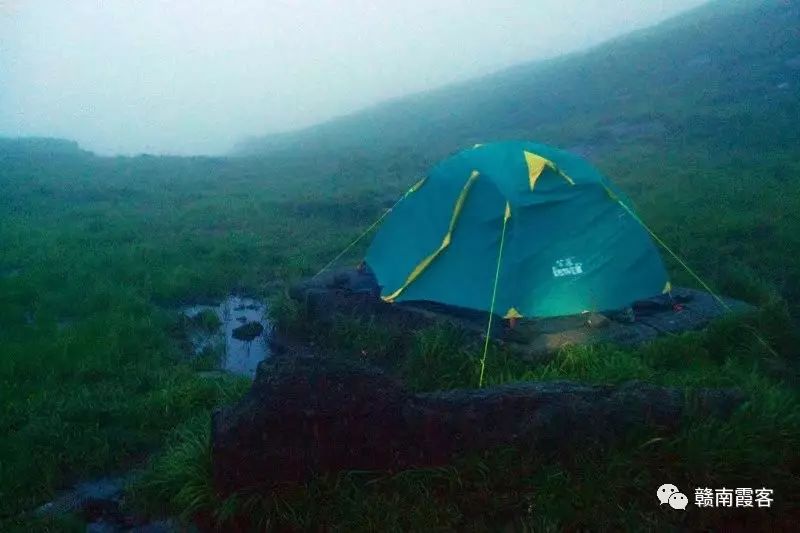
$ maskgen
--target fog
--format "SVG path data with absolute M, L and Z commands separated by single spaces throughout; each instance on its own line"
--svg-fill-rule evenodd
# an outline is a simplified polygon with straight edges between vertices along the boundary
M 77 140 L 83 147 L 103 154 L 165 153 L 180 154 L 222 154 L 244 136 L 296 129 L 388 99 L 469 78 L 521 62 L 550 57 L 594 45 L 613 36 L 653 24 L 704 0 L 409 0 L 402 2 L 383 0 L 266 0 L 206 1 L 108 0 L 98 1 L 0 0 L 0 136 L 54 136 Z

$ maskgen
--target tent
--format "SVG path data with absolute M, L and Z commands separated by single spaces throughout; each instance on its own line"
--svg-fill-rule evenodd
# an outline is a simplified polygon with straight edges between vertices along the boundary
M 614 184 L 586 161 L 573 154 L 546 145 L 529 142 L 500 142 L 472 147 L 440 162 L 393 207 L 375 236 L 364 258 L 380 284 L 381 296 L 386 302 L 429 301 L 480 311 L 489 311 L 506 318 L 547 317 L 620 309 L 640 300 L 671 290 L 660 255 L 648 231 L 632 209 L 631 202 Z

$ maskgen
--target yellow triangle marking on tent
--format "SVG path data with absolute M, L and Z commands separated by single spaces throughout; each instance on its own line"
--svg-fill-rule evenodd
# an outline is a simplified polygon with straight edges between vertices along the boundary
M 555 172 L 564 179 L 571 185 L 575 185 L 574 180 L 568 175 L 561 170 L 551 161 L 543 157 L 528 151 L 523 151 L 529 171 L 529 180 L 530 190 L 533 191 L 537 181 L 543 172 L 545 168 L 549 168 Z
M 528 168 L 530 190 L 533 191 L 536 182 L 544 170 L 548 165 L 549 161 L 546 159 L 532 152 L 524 151 L 525 158 Z
M 391 303 L 412 283 L 418 278 L 421 274 L 450 244 L 452 239 L 452 235 L 461 212 L 467 196 L 473 184 L 480 174 L 477 170 L 473 170 L 470 176 L 463 187 L 455 203 L 448 229 L 438 249 L 423 259 L 411 272 L 401 287 L 400 287 L 390 295 L 382 297 L 383 300 Z
M 670 293 L 672 290 L 672 286 L 670 281 L 667 281 L 662 292 L 664 294 Z
M 515 319 L 523 318 L 523 315 L 519 313 L 520 312 L 513 307 L 511 307 L 506 313 L 503 318 L 506 319 L 517 318 Z

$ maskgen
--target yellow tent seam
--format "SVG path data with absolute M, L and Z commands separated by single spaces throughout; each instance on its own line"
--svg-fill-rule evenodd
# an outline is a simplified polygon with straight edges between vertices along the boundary
M 425 271 L 430 264 L 448 247 L 452 239 L 452 235 L 466 199 L 471 188 L 475 181 L 480 175 L 478 171 L 473 170 L 470 176 L 464 185 L 455 203 L 447 232 L 444 236 L 440 245 L 435 251 L 423 259 L 412 271 L 406 279 L 402 286 L 389 295 L 382 297 L 385 302 L 392 302 Z
M 406 192 L 406 196 L 419 190 L 426 181 L 428 177 L 424 177 L 421 179 L 416 183 Z
M 574 186 L 575 184 L 574 180 L 569 176 L 565 173 L 559 169 L 556 168 L 557 173 L 567 181 L 570 185 Z

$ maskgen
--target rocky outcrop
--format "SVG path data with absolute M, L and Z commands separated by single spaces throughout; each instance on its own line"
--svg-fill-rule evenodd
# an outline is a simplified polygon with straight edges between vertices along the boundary
M 512 330 L 507 323 L 498 319 L 498 325 L 492 329 L 492 337 L 506 343 L 522 358 L 538 362 L 546 360 L 565 345 L 609 343 L 631 346 L 641 345 L 663 335 L 704 328 L 713 320 L 729 312 L 745 312 L 754 309 L 746 303 L 730 298 L 722 298 L 725 307 L 710 293 L 688 288 L 675 288 L 670 297 L 662 295 L 633 303 L 628 313 L 618 312 L 589 313 L 570 316 L 520 320 Z M 487 313 L 458 308 L 431 302 L 408 302 L 389 304 L 379 299 L 380 289 L 373 275 L 366 269 L 362 271 L 344 267 L 301 282 L 291 288 L 290 296 L 303 304 L 310 318 L 323 323 L 334 323 L 342 315 L 369 317 L 407 332 L 437 323 L 453 324 L 477 338 L 485 334 L 487 323 Z
M 634 428 L 647 426 L 665 431 L 675 429 L 690 410 L 705 415 L 727 416 L 744 398 L 734 390 L 695 390 L 689 397 L 684 390 L 659 387 L 637 382 L 616 386 L 587 385 L 570 382 L 532 382 L 478 390 L 464 390 L 412 395 L 402 384 L 374 368 L 323 358 L 277 358 L 261 363 L 252 389 L 238 404 L 215 412 L 212 419 L 213 478 L 221 492 L 306 480 L 321 473 L 354 470 L 390 471 L 445 464 L 460 454 L 508 445 L 544 453 L 568 450 L 573 445 L 588 442 L 607 442 Z

